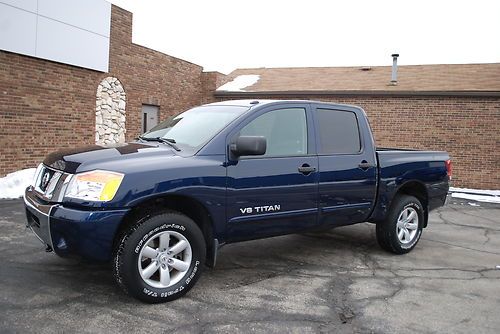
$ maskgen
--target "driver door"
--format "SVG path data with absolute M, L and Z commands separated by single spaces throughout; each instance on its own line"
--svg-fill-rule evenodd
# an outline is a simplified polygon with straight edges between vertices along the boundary
M 245 240 L 290 233 L 306 229 L 317 224 L 318 206 L 318 158 L 315 152 L 311 112 L 308 104 L 293 104 L 261 110 L 244 122 L 228 137 L 227 146 L 239 136 L 262 136 L 266 138 L 267 144 L 266 154 L 259 156 L 242 156 L 228 162 L 227 173 L 227 213 L 228 221 L 227 236 L 230 241 Z

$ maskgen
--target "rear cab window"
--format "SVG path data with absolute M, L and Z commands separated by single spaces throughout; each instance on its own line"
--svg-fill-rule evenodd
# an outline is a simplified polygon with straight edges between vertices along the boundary
M 358 154 L 361 150 L 361 141 L 359 125 L 355 112 L 320 108 L 316 108 L 315 113 L 319 142 L 318 145 L 318 154 L 323 155 L 346 154 Z

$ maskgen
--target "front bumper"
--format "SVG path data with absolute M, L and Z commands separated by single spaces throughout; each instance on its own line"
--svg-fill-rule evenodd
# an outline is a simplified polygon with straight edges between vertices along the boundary
M 64 257 L 74 255 L 80 256 L 90 260 L 107 261 L 111 259 L 114 239 L 119 226 L 129 209 L 86 210 L 77 208 L 70 208 L 60 204 L 46 203 L 39 199 L 30 186 L 25 192 L 24 199 L 27 218 L 27 225 L 44 244 L 54 250 L 57 255 Z

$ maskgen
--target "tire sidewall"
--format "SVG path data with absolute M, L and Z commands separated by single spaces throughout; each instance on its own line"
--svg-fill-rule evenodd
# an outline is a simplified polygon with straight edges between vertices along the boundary
M 162 214 L 150 218 L 145 221 L 131 234 L 125 240 L 121 262 L 123 277 L 123 282 L 126 286 L 129 293 L 143 301 L 155 303 L 163 302 L 173 300 L 178 298 L 185 294 L 195 283 L 202 272 L 205 255 L 205 246 L 203 236 L 197 225 L 187 217 L 179 214 Z M 167 288 L 158 288 L 151 286 L 144 281 L 140 275 L 138 267 L 138 261 L 140 252 L 145 243 L 152 237 L 159 233 L 173 231 L 181 234 L 189 241 L 192 251 L 192 258 L 190 266 L 186 274 L 179 282 Z
M 403 201 L 398 206 L 394 213 L 393 220 L 394 241 L 401 250 L 405 252 L 408 252 L 414 248 L 418 242 L 421 236 L 423 227 L 423 221 L 424 217 L 423 213 L 423 209 L 420 203 L 417 199 L 411 198 L 406 199 L 408 200 Z M 410 243 L 402 243 L 399 239 L 397 235 L 397 222 L 400 214 L 408 208 L 413 208 L 417 212 L 418 218 L 418 226 L 416 235 Z

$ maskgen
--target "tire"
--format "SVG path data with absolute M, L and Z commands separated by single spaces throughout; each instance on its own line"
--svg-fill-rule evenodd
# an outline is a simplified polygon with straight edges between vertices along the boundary
M 113 262 L 113 271 L 115 279 L 120 287 L 128 294 L 142 301 L 149 303 L 160 303 L 174 300 L 186 294 L 193 286 L 201 275 L 206 256 L 206 249 L 204 237 L 200 229 L 193 220 L 182 214 L 174 212 L 164 212 L 140 220 L 127 229 L 123 231 L 115 248 Z
M 399 195 L 394 201 L 385 220 L 376 224 L 376 232 L 377 240 L 381 248 L 387 251 L 397 254 L 404 254 L 410 252 L 416 245 L 421 237 L 424 221 L 424 213 L 423 208 L 419 200 L 413 196 L 403 195 Z

